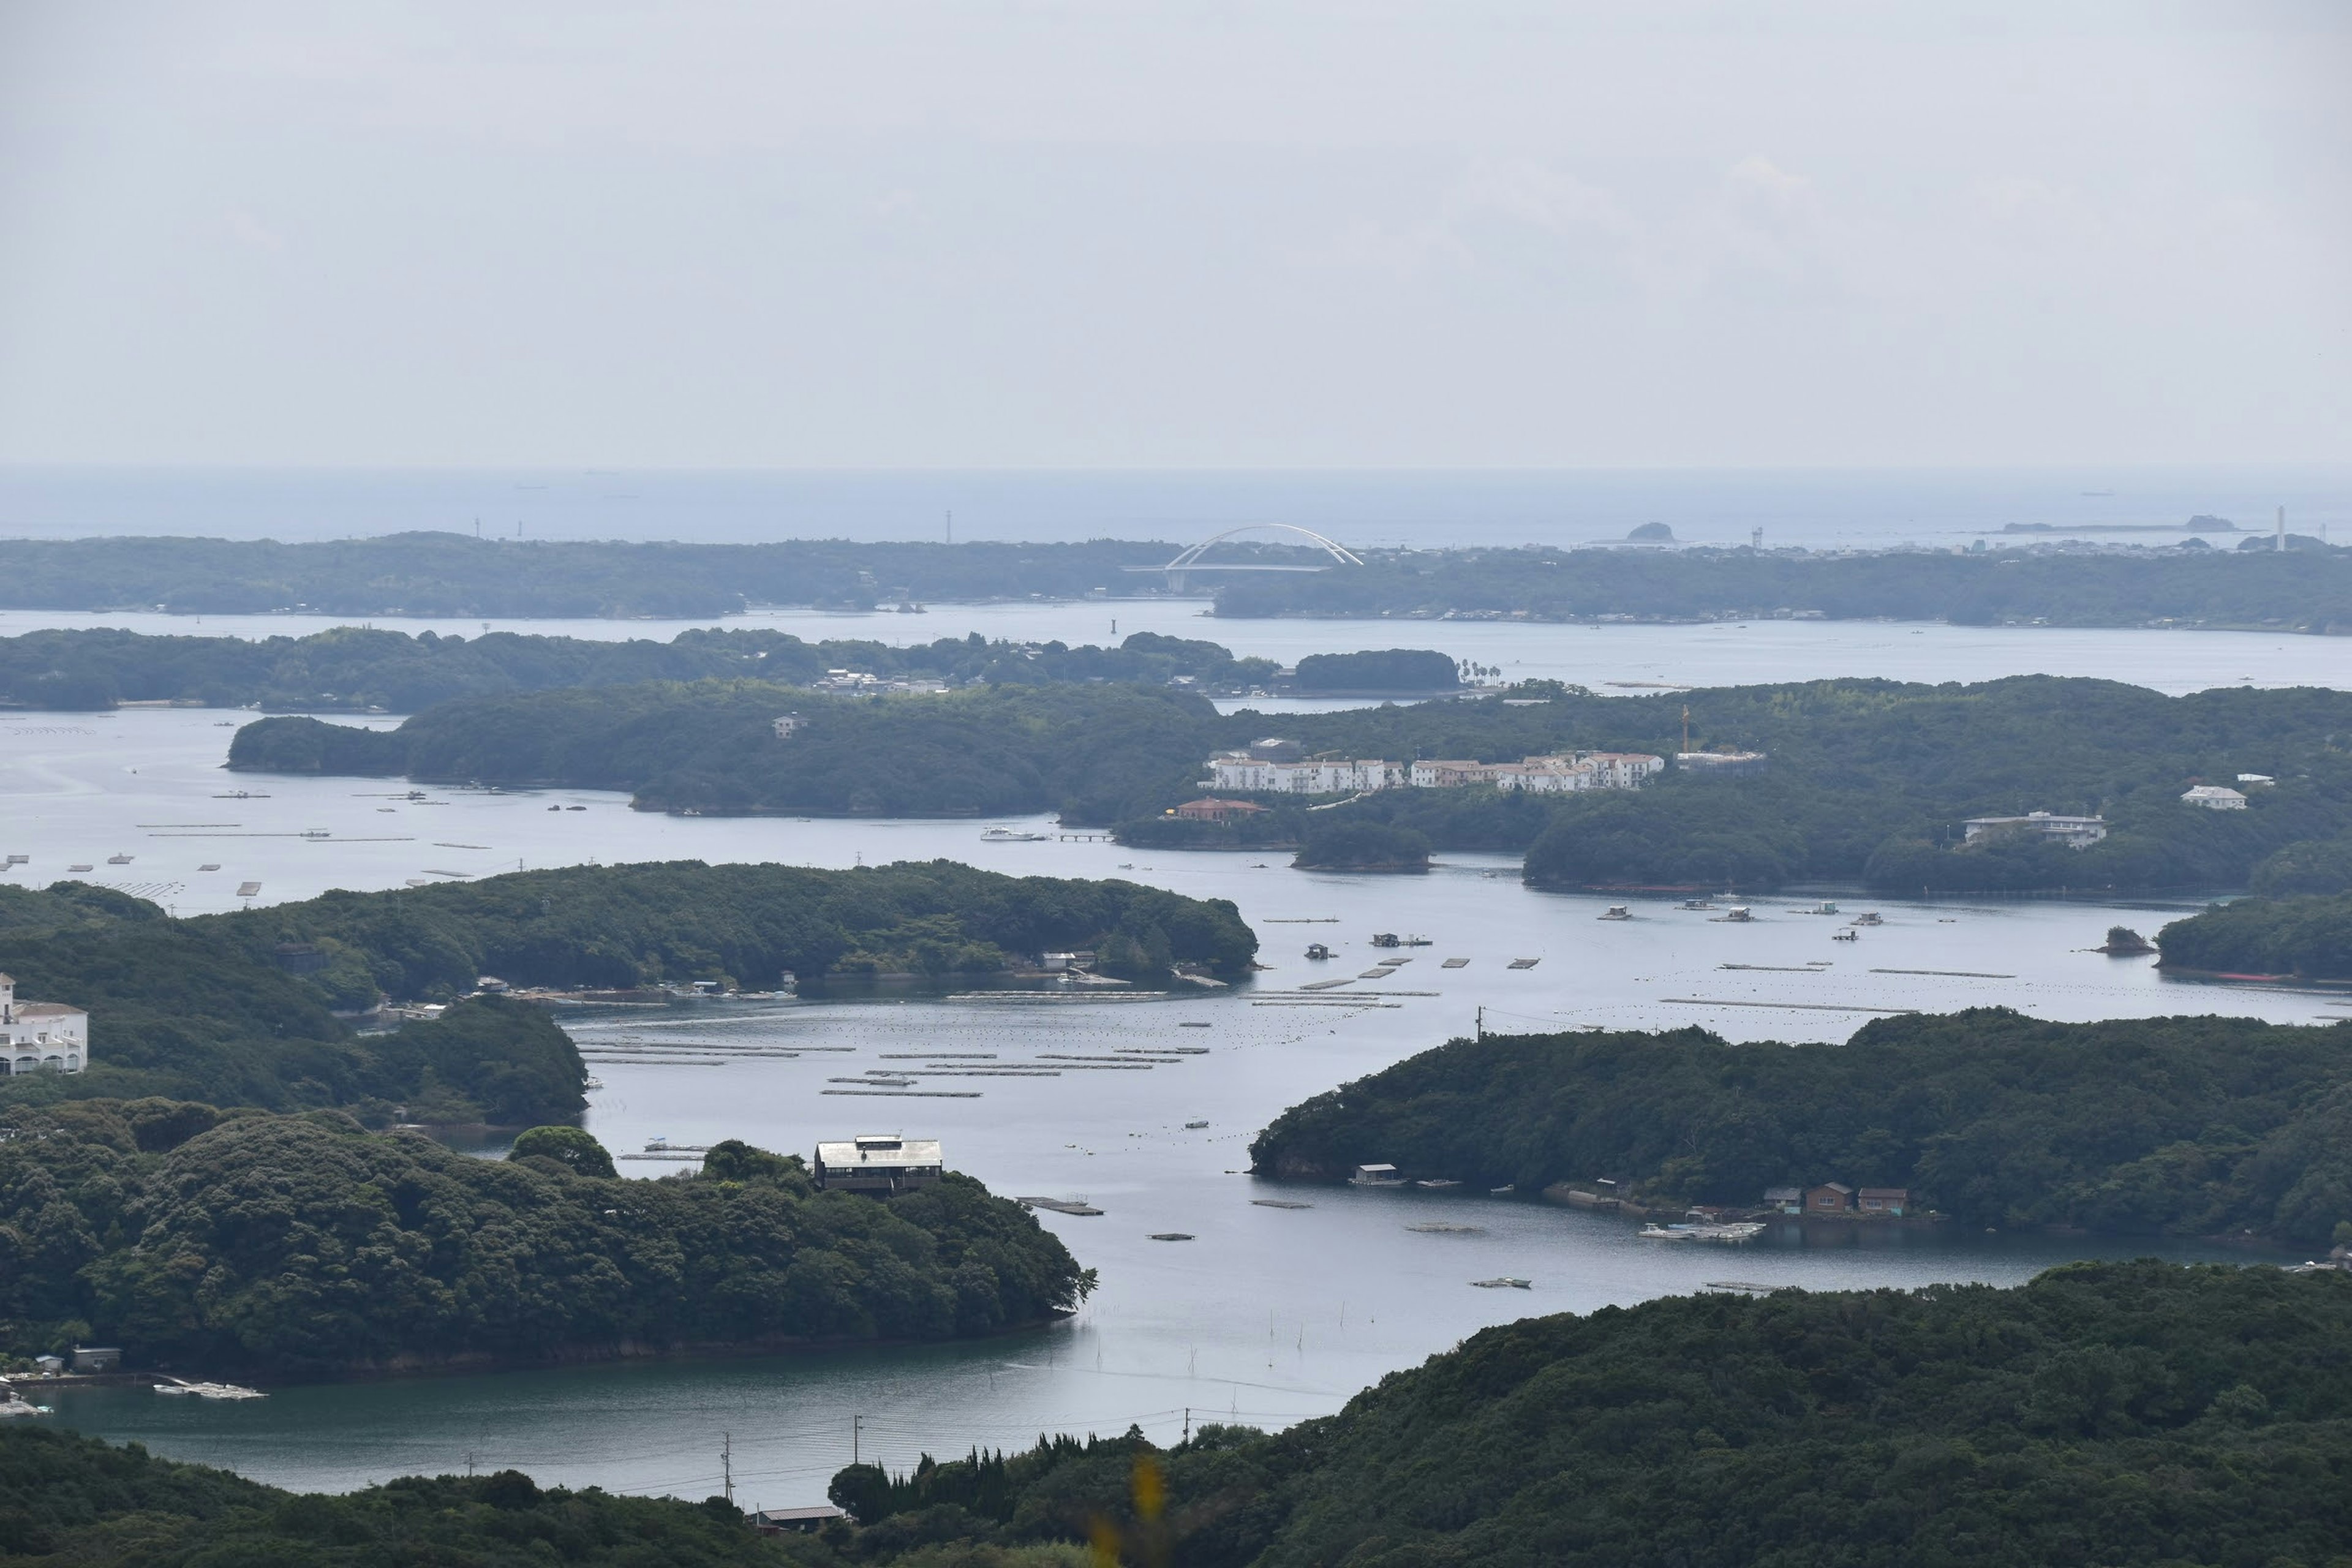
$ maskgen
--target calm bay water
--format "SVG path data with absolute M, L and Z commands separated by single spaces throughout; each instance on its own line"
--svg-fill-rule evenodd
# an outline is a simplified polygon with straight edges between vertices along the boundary
M 586 1013 L 570 1021 L 600 1076 L 588 1126 L 614 1151 L 737 1136 L 779 1150 L 879 1126 L 944 1138 L 951 1163 L 1003 1193 L 1092 1199 L 1102 1217 L 1041 1216 L 1104 1281 L 1071 1323 L 983 1344 L 547 1371 L 276 1391 L 269 1400 L 221 1408 L 123 1389 L 59 1394 L 65 1424 L 292 1486 L 342 1489 L 408 1471 L 518 1465 L 551 1481 L 698 1496 L 716 1489 L 721 1434 L 731 1434 L 746 1500 L 771 1506 L 817 1500 L 863 1415 L 866 1455 L 908 1464 L 919 1452 L 1027 1443 L 1042 1430 L 1179 1432 L 1218 1415 L 1271 1426 L 1336 1408 L 1360 1387 L 1495 1322 L 1744 1280 L 1827 1288 L 1971 1279 L 2011 1283 L 2074 1256 L 2210 1256 L 2210 1248 L 2030 1237 L 1832 1231 L 1732 1250 L 1640 1242 L 1627 1223 L 1478 1194 L 1282 1188 L 1244 1176 L 1246 1140 L 1285 1106 L 1470 1029 L 1482 1006 L 1490 1029 L 1705 1025 L 1735 1040 L 1836 1039 L 1883 1010 L 2006 1003 L 2046 1017 L 2085 1018 L 2216 1011 L 2313 1023 L 2344 1016 L 2333 997 L 2282 989 L 2200 987 L 2086 951 L 2116 918 L 2149 929 L 2186 907 L 1843 901 L 1885 914 L 1857 943 L 1832 943 L 1843 920 L 1801 912 L 1809 900 L 1764 899 L 1750 926 L 1650 903 L 1623 923 L 1596 921 L 1604 900 L 1528 890 L 1506 858 L 1457 855 L 1423 879 L 1291 872 L 1281 858 L 1139 851 L 1104 843 L 983 844 L 981 823 L 678 818 L 635 814 L 610 794 L 432 792 L 415 803 L 388 783 L 227 774 L 219 768 L 231 731 L 212 712 L 179 710 L 0 717 L 0 849 L 33 855 L 13 876 L 38 886 L 85 862 L 96 879 L 193 911 L 234 907 L 238 882 L 260 881 L 260 902 L 544 865 L 684 858 L 833 866 L 947 857 L 1008 872 L 1131 879 L 1234 901 L 1261 935 L 1270 972 L 1242 991 L 1152 1003 L 1014 1005 L 910 998 Z M 1208 1048 L 1176 1064 L 1027 1079 L 926 1079 L 979 1100 L 828 1096 L 832 1079 L 908 1065 L 907 1053 L 981 1052 L 1006 1063 L 1176 1044 Z M 1395 977 L 1303 1005 L 1280 991 L 1365 968 L 1381 930 L 1429 936 Z M 614 1059 L 652 1040 L 719 1048 L 639 1066 Z M 1530 1278 L 1531 1291 L 1475 1289 L 1468 1281 L 1502 1273 Z M 1426 1219 L 1478 1226 L 1475 1235 L 1407 1231 Z M 1276 1193 L 1315 1206 L 1284 1211 L 1249 1201 Z M 1314 940 L 1340 950 L 1327 965 L 1300 956 Z M 798 1058 L 732 1054 L 742 1047 L 802 1049 Z

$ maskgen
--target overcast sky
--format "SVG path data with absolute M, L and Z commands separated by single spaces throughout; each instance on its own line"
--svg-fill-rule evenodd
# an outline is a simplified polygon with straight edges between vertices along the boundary
M 1735 1 L 1087 4 L 963 0 L 253 3 L 0 0 L 0 462 L 795 467 L 1517 467 L 2236 462 L 2344 459 L 2352 426 L 2352 5 Z

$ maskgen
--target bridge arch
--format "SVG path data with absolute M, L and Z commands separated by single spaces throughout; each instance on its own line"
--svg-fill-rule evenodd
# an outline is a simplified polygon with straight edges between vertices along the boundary
M 1237 536 L 1255 532 L 1276 532 L 1296 535 L 1325 551 L 1337 563 L 1360 566 L 1365 564 L 1361 559 L 1328 537 L 1301 526 L 1279 522 L 1266 522 L 1244 525 L 1223 531 L 1182 551 L 1161 570 L 1174 572 L 1194 565 L 1204 552 L 1216 544 Z

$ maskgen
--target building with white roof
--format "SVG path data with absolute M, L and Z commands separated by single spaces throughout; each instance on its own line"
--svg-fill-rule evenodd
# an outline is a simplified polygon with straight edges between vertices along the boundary
M 937 1183 L 944 1176 L 942 1145 L 938 1140 L 910 1140 L 898 1134 L 865 1134 L 845 1142 L 822 1142 L 816 1146 L 814 1176 L 818 1188 L 888 1195 Z
M 2224 786 L 2199 785 L 2188 790 L 2179 797 L 2183 803 L 2211 810 L 2242 810 L 2247 807 L 2247 797 L 2238 790 Z
M 2105 839 L 2108 830 L 2102 816 L 2073 816 L 2037 811 L 2020 816 L 1992 816 L 1967 819 L 1963 825 L 1965 841 L 1973 842 L 1987 834 L 2004 830 L 2036 833 L 2075 848 L 2083 848 Z
M 16 1075 L 41 1070 L 80 1072 L 88 1064 L 88 1016 L 86 1011 L 58 1004 L 16 1001 L 14 978 L 0 973 L 0 1069 Z

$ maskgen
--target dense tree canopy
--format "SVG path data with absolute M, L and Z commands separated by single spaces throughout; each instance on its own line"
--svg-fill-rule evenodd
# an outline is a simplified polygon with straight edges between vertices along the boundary
M 169 918 L 149 902 L 65 882 L 44 892 L 0 886 L 0 969 L 16 978 L 22 996 L 78 1005 L 90 1014 L 90 1066 L 81 1073 L 18 1075 L 0 1080 L 0 1104 L 148 1095 L 263 1107 L 345 1106 L 378 1125 L 396 1120 L 522 1124 L 570 1117 L 583 1109 L 583 1068 L 575 1047 L 542 1010 L 482 997 L 391 1033 L 361 1035 L 331 1008 L 373 1005 L 365 959 L 357 950 L 339 953 L 336 969 L 296 976 L 276 963 L 276 937 L 240 943 L 220 923 Z
M 1361 569 L 1237 575 L 1218 590 L 1219 616 L 1505 616 L 1537 619 L 1746 619 L 1803 615 L 1832 619 L 1874 617 L 1981 625 L 2267 626 L 2321 632 L 2352 624 L 2352 552 L 2326 548 L 2286 554 L 2217 551 L 2184 537 L 2180 546 L 2087 554 L 2014 549 L 1959 553 L 1902 551 L 1815 553 L 1803 551 L 1481 548 L 1378 555 Z
M 2352 980 L 2352 893 L 2329 897 L 2252 898 L 2214 906 L 2199 914 L 2164 926 L 2157 939 L 2165 966 L 2226 973 L 2289 974 L 2314 980 Z
M 92 1333 L 142 1365 L 299 1374 L 486 1360 L 500 1363 L 688 1347 L 841 1340 L 948 1338 L 1040 1320 L 1074 1304 L 1087 1281 L 1067 1252 L 1024 1211 L 961 1175 L 886 1201 L 815 1190 L 796 1156 L 716 1175 L 622 1182 L 605 1163 L 526 1145 L 503 1163 L 455 1152 L 416 1133 L 370 1133 L 336 1111 L 231 1115 L 159 1102 L 92 1101 L 16 1114 L 16 1134 L 0 1144 L 0 1327 L 7 1353 L 26 1356 Z
M 995 973 L 1039 952 L 1126 944 L 1139 954 L 1130 977 L 1163 984 L 1177 963 L 1238 976 L 1255 955 L 1256 938 L 1228 901 L 1194 900 L 1138 884 L 1007 877 L 943 861 L 841 871 L 698 862 L 562 868 L 386 892 L 333 892 L 302 902 L 173 921 L 145 901 L 68 882 L 41 892 L 0 885 L 0 969 L 16 977 L 26 997 L 65 1002 L 91 1013 L 91 1068 L 79 1075 L 37 1074 L 0 1080 L 0 1101 L 158 1094 L 224 1104 L 349 1107 L 367 1121 L 552 1122 L 583 1108 L 578 1052 L 541 1009 L 484 997 L 388 1034 L 356 1035 L 346 1017 L 378 1002 L 451 1002 L 488 974 L 519 985 L 614 988 L 711 980 L 768 988 L 792 971 L 808 991 L 884 973 L 952 978 Z
M 1861 882 L 1889 890 L 2233 889 L 2259 874 L 2314 891 L 2352 865 L 2352 694 L 2321 689 L 2216 689 L 2177 698 L 2118 682 L 2028 676 L 1968 686 L 1842 679 L 1612 699 L 1549 682 L 1521 687 L 1521 705 L 1458 700 L 1306 714 L 1216 713 L 1204 700 L 1177 691 L 1118 686 L 1003 689 L 822 706 L 756 681 L 578 689 L 448 703 L 381 736 L 297 719 L 267 720 L 238 731 L 232 766 L 631 789 L 642 806 L 677 810 L 908 814 L 1058 809 L 1072 823 L 1114 823 L 1134 843 L 1247 848 L 1299 843 L 1310 823 L 1374 822 L 1422 833 L 1437 847 L 1523 852 L 1528 880 L 1546 886 L 1764 888 L 1796 880 Z M 1435 757 L 1496 762 L 1581 749 L 1670 754 L 1681 749 L 1685 709 L 1693 746 L 1763 752 L 1762 769 L 1726 776 L 1675 768 L 1640 788 L 1539 797 L 1481 789 L 1384 789 L 1311 816 L 1302 796 L 1263 795 L 1267 813 L 1232 824 L 1186 822 L 1167 813 L 1196 794 L 1208 754 L 1277 732 L 1307 751 L 1402 762 Z M 1965 838 L 1964 820 L 2040 812 L 2104 816 L 2105 841 L 2074 850 L 2023 827 Z M 2243 811 L 2205 811 L 2180 799 L 2191 784 L 2265 773 Z M 771 721 L 790 705 L 811 721 L 780 741 Z
M 1267 1173 L 1333 1177 L 1364 1163 L 1391 1162 L 1408 1174 L 1527 1189 L 1606 1177 L 1647 1203 L 1756 1205 L 1768 1186 L 1828 1183 L 1910 1188 L 1914 1204 L 1974 1226 L 2062 1225 L 2131 1234 L 2253 1233 L 2323 1248 L 2352 1220 L 2352 1023 L 2315 1028 L 2206 1016 L 2067 1024 L 2036 1021 L 2002 1008 L 1874 1020 L 1844 1045 L 1729 1045 L 1704 1030 L 1496 1036 L 1452 1042 L 1287 1110 L 1252 1143 L 1255 1169 Z
M 1922 1290 L 1682 1298 L 1499 1326 L 1358 1396 L 1342 1414 L 1267 1437 L 1218 1429 L 1162 1456 L 1138 1443 L 1020 1457 L 1000 1523 L 970 1508 L 908 1516 L 904 1539 L 958 1519 L 971 1541 L 1077 1538 L 1108 1523 L 1139 1561 L 1179 1561 L 1192 1568 L 1299 1568 L 1339 1563 L 1390 1568 L 1915 1568 L 2012 1564 L 2332 1562 L 2352 1541 L 2352 1369 L 2339 1345 L 2352 1321 L 2352 1278 L 2148 1263 L 2062 1268 L 2017 1290 L 1948 1285 Z M 1133 1484 L 1139 1458 L 1160 1484 Z
M 407 712 L 452 700 L 563 688 L 747 679 L 797 687 L 841 668 L 887 678 L 920 678 L 961 684 L 1022 685 L 1114 681 L 1238 691 L 1275 682 L 1279 668 L 1270 659 L 1236 658 L 1218 644 L 1139 632 L 1116 647 L 989 641 L 977 633 L 901 647 L 871 639 L 809 642 L 772 629 L 688 629 L 666 643 L 488 632 L 475 637 L 341 626 L 299 637 L 154 636 L 109 628 L 39 630 L 0 639 L 0 703 L 58 709 L 105 709 L 119 701 Z

